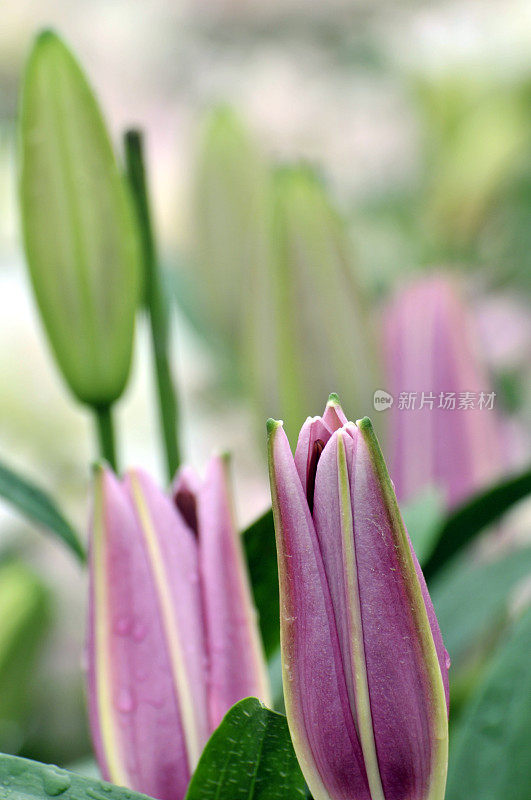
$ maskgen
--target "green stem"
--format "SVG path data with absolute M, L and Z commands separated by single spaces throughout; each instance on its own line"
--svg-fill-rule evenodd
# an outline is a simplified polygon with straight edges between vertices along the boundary
M 160 271 L 156 253 L 150 211 L 143 154 L 142 133 L 137 130 L 127 130 L 124 138 L 127 172 L 138 217 L 142 241 L 144 268 L 145 292 L 145 302 L 150 316 L 152 348 L 155 368 L 159 410 L 159 421 L 164 447 L 168 480 L 172 480 L 180 462 L 180 452 L 178 430 L 178 408 L 176 391 L 173 382 L 169 364 L 170 336 L 170 321 L 168 305 L 165 300 Z
M 96 422 L 100 453 L 101 457 L 106 460 L 113 470 L 117 473 L 117 466 L 115 436 L 114 425 L 111 405 L 94 407 L 94 411 Z

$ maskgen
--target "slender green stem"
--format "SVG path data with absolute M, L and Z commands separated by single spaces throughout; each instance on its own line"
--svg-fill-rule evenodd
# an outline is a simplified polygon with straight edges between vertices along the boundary
M 127 170 L 140 227 L 143 251 L 145 291 L 145 303 L 150 317 L 152 348 L 155 368 L 159 410 L 159 421 L 164 447 L 168 479 L 171 481 L 180 462 L 180 453 L 178 429 L 178 407 L 176 390 L 172 378 L 169 359 L 170 345 L 170 321 L 169 308 L 165 299 L 155 245 L 151 220 L 143 154 L 142 135 L 139 130 L 128 130 L 124 137 Z
M 117 472 L 117 466 L 115 436 L 114 424 L 112 414 L 112 405 L 98 406 L 93 408 L 95 416 L 100 453 L 101 457 L 106 460 L 115 472 Z

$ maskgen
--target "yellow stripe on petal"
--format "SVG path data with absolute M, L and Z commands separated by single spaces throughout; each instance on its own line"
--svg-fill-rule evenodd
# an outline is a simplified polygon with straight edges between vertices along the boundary
M 112 693 L 113 688 L 110 651 L 109 650 L 111 635 L 110 627 L 111 623 L 108 600 L 107 554 L 106 550 L 107 538 L 105 507 L 105 472 L 100 468 L 95 477 L 93 539 L 93 554 L 94 608 L 96 665 L 95 663 L 97 706 L 100 730 L 110 781 L 120 785 L 128 785 L 127 771 L 119 749 L 120 735 L 115 718 Z
M 348 600 L 349 629 L 351 633 L 351 653 L 355 700 L 352 711 L 360 741 L 372 800 L 385 800 L 380 773 L 374 735 L 367 674 L 356 560 L 350 490 L 344 435 L 339 431 L 337 448 L 339 493 L 341 514 L 341 529 L 345 583 L 345 589 Z M 356 476 L 356 480 L 361 480 L 361 476 Z
M 130 476 L 131 487 L 148 552 L 152 565 L 156 591 L 160 606 L 164 631 L 168 647 L 175 688 L 178 701 L 190 769 L 194 770 L 202 751 L 202 743 L 200 738 L 190 685 L 190 677 L 187 673 L 179 633 L 179 624 L 165 569 L 163 556 L 147 503 L 137 476 L 131 471 Z

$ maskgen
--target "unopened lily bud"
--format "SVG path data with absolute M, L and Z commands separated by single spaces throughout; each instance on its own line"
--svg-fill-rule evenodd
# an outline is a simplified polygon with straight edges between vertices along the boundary
M 281 643 L 286 711 L 294 747 L 314 800 L 443 800 L 446 780 L 448 733 L 448 659 L 426 586 L 399 512 L 392 485 L 370 421 L 366 418 L 355 424 L 348 422 L 335 396 L 331 397 L 323 417 L 308 418 L 301 431 L 294 458 L 281 423 L 269 420 L 270 475 L 278 554 L 281 610 Z
M 398 293 L 387 308 L 384 323 L 388 387 L 395 399 L 390 414 L 390 470 L 399 500 L 408 502 L 423 491 L 434 487 L 442 491 L 445 502 L 450 506 L 456 505 L 500 475 L 508 464 L 507 454 L 503 451 L 500 419 L 493 390 L 483 363 L 472 315 L 467 308 L 456 281 L 441 273 L 415 281 Z
M 31 52 L 25 73 L 20 118 L 21 166 L 20 191 L 24 245 L 33 288 L 43 323 L 60 370 L 72 391 L 81 401 L 94 406 L 106 406 L 118 398 L 124 389 L 130 369 L 135 317 L 139 292 L 140 268 L 138 236 L 127 186 L 117 164 L 99 107 L 82 71 L 70 51 L 53 32 L 45 31 L 37 39 Z

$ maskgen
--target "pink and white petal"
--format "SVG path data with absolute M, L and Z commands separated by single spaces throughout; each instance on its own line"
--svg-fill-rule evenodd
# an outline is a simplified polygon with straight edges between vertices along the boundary
M 340 404 L 339 397 L 333 392 L 329 397 L 322 420 L 327 429 L 332 433 L 344 426 L 348 421 Z
M 270 420 L 268 424 L 270 476 L 278 556 L 281 611 L 281 639 L 284 691 L 287 716 L 293 743 L 301 768 L 315 800 L 371 800 L 360 746 L 351 711 L 342 663 L 338 633 L 333 613 L 331 598 L 314 526 L 286 436 L 280 424 Z
M 307 482 L 312 460 L 312 456 L 315 442 L 321 440 L 325 446 L 331 435 L 329 429 L 325 426 L 321 417 L 316 416 L 307 418 L 300 431 L 294 457 L 294 461 L 304 493 L 306 494 L 307 490 Z
M 209 463 L 205 480 L 197 498 L 199 545 L 199 565 L 201 581 L 209 666 L 208 681 L 208 701 L 210 729 L 214 730 L 232 705 L 246 696 L 256 696 L 267 704 L 271 702 L 267 672 L 240 537 L 235 522 L 229 486 L 227 460 L 216 456 Z
M 354 457 L 355 441 L 344 428 L 334 433 L 324 450 L 317 468 L 313 519 L 319 543 L 332 602 L 333 613 L 338 632 L 342 663 L 348 691 L 350 707 L 359 738 L 372 800 L 385 800 L 382 787 L 372 721 L 362 620 L 360 590 L 358 579 L 349 476 L 349 467 Z
M 350 468 L 351 497 L 358 586 L 374 735 L 385 800 L 442 800 L 444 795 L 447 755 L 447 710 L 442 674 L 443 666 L 439 660 L 422 591 L 415 568 L 407 535 L 403 527 L 390 480 L 370 422 L 366 418 L 358 423 L 359 435 L 353 439 L 355 448 Z
M 127 474 L 126 484 L 135 512 L 145 552 L 150 568 L 158 604 L 158 616 L 163 629 L 170 669 L 177 699 L 188 759 L 193 770 L 209 735 L 206 689 L 206 648 L 200 587 L 197 539 L 184 523 L 169 497 L 156 486 L 149 476 L 138 469 Z
M 95 478 L 95 493 L 90 554 L 90 594 L 88 648 L 88 687 L 90 720 L 97 757 L 105 778 L 164 800 L 183 800 L 190 777 L 191 770 L 181 718 L 179 699 L 176 694 L 154 578 L 131 502 L 125 487 L 110 471 L 100 469 Z

